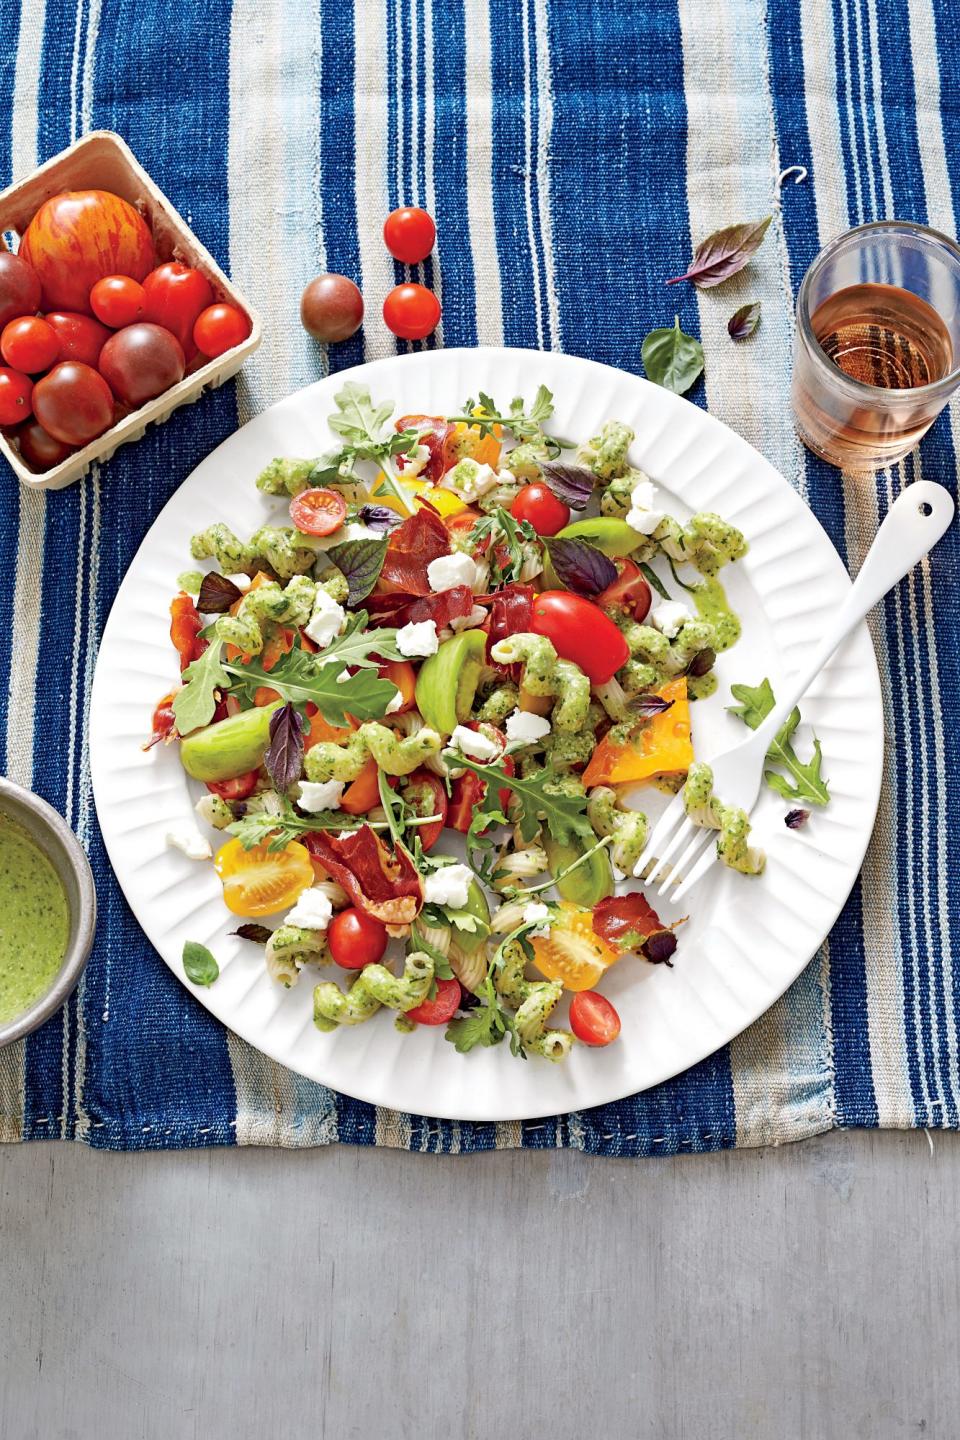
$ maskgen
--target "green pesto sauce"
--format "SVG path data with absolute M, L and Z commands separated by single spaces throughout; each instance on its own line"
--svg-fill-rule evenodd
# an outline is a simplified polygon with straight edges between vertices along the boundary
M 63 960 L 69 937 L 69 913 L 66 893 L 51 861 L 21 828 L 5 817 L 0 817 L 0 1023 L 4 1023 L 23 1013 L 50 988 Z
M 729 604 L 723 586 L 716 577 L 712 576 L 705 579 L 703 583 L 694 587 L 692 593 L 698 614 L 704 620 L 714 626 L 716 637 L 715 649 L 719 652 L 731 648 L 739 639 L 741 632 L 741 625 L 738 617 Z

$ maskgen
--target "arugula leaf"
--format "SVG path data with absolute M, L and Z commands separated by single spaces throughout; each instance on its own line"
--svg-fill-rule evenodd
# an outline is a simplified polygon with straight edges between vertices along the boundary
M 648 563 L 644 562 L 640 562 L 639 568 L 646 579 L 653 589 L 665 600 L 670 600 L 671 597 L 660 578 Z
M 803 763 L 796 753 L 792 741 L 801 719 L 799 707 L 795 707 L 776 735 L 767 752 L 768 761 L 786 771 L 793 781 L 771 769 L 764 772 L 767 785 L 783 798 L 791 801 L 804 800 L 816 805 L 826 805 L 830 799 L 828 786 L 821 774 L 822 754 L 820 742 L 815 735 L 813 739 L 814 752 L 810 761 Z M 753 687 L 742 684 L 731 684 L 731 692 L 738 705 L 727 707 L 729 712 L 741 718 L 748 727 L 755 731 L 775 706 L 775 698 L 769 679 L 765 677 L 760 685 Z
M 764 678 L 760 685 L 754 687 L 744 684 L 730 684 L 731 694 L 741 704 L 727 707 L 728 713 L 739 717 L 751 729 L 757 729 L 774 707 L 775 699 L 771 684 L 768 678 Z
M 218 962 L 208 948 L 198 942 L 186 941 L 183 948 L 182 957 L 183 968 L 188 979 L 193 983 L 205 987 L 211 985 L 218 977 L 220 972 Z
M 382 443 L 384 430 L 394 410 L 393 402 L 387 401 L 375 406 L 371 399 L 369 387 L 348 380 L 334 398 L 338 413 L 328 418 L 329 428 L 358 450 Z
M 222 642 L 214 640 L 199 658 L 191 663 L 184 672 L 183 678 L 186 682 L 173 699 L 172 706 L 179 734 L 185 735 L 211 722 L 216 708 L 216 690 L 229 688 L 230 680 L 222 664 Z
M 357 828 L 357 818 L 341 811 L 314 812 L 308 817 L 300 817 L 284 797 L 280 814 L 263 812 L 247 815 L 227 826 L 227 832 L 239 839 L 245 850 L 266 842 L 267 849 L 272 852 L 283 849 L 290 842 L 309 832 Z
M 492 762 L 482 766 L 456 751 L 448 750 L 443 753 L 450 763 L 467 768 L 488 783 L 488 793 L 491 788 L 510 788 L 523 802 L 518 822 L 522 840 L 527 843 L 533 840 L 544 822 L 558 844 L 568 844 L 577 836 L 589 838 L 592 845 L 596 838 L 586 814 L 586 796 L 570 796 L 555 788 L 561 778 L 548 766 L 525 777 L 508 774 L 502 765 Z
M 490 1047 L 501 1042 L 505 1033 L 505 1028 L 498 1027 L 499 1009 L 489 1005 L 480 1005 L 470 1011 L 468 1015 L 461 1019 L 451 1021 L 446 1028 L 445 1039 L 453 1043 L 457 1053 L 466 1054 L 477 1046 Z
M 327 722 L 336 726 L 348 726 L 348 714 L 362 721 L 381 718 L 396 693 L 396 686 L 378 676 L 368 667 L 344 680 L 338 679 L 344 667 L 340 656 L 332 663 L 328 663 L 328 652 L 315 656 L 295 648 L 280 658 L 271 670 L 265 670 L 259 660 L 227 664 L 227 671 L 243 680 L 248 685 L 273 687 L 285 700 L 298 704 L 311 702 L 316 705 Z
M 342 666 L 362 666 L 377 668 L 383 661 L 403 659 L 396 643 L 396 629 L 387 627 L 366 631 L 368 616 L 367 611 L 359 611 L 349 617 L 344 631 L 330 643 L 316 659 L 326 664 L 336 661 Z
M 496 426 L 505 429 L 519 442 L 533 440 L 542 441 L 555 457 L 561 449 L 559 442 L 552 437 L 544 435 L 542 426 L 554 413 L 553 396 L 548 388 L 541 384 L 528 410 L 522 397 L 513 397 L 507 411 L 502 413 L 493 398 L 482 391 L 478 392 L 478 400 L 469 398 L 463 403 L 463 414 L 447 418 L 454 422 L 459 421 L 479 429 L 481 434 L 493 434 Z M 484 413 L 477 415 L 472 412 L 479 406 Z
M 526 558 L 522 546 L 523 541 L 538 541 L 537 533 L 526 520 L 518 521 L 505 509 L 498 506 L 493 512 L 477 522 L 468 536 L 468 544 L 474 551 L 485 538 L 490 540 L 488 556 L 491 566 L 491 576 L 494 589 L 501 584 L 518 581 Z M 504 564 L 499 561 L 495 552 L 502 542 L 508 551 L 508 562 Z
M 490 924 L 467 910 L 445 907 L 443 913 L 456 929 L 471 934 L 481 934 L 484 938 L 490 934 Z
M 447 957 L 429 942 L 415 923 L 411 926 L 411 942 L 415 948 L 428 954 L 434 963 L 434 977 L 441 979 L 450 979 L 455 978 Z
M 827 782 L 821 776 L 822 754 L 820 740 L 813 736 L 814 753 L 810 761 L 805 764 L 798 757 L 792 743 L 792 739 L 801 720 L 799 707 L 795 707 L 777 734 L 769 749 L 767 758 L 787 771 L 793 782 L 774 771 L 765 770 L 765 778 L 768 785 L 783 798 L 792 801 L 804 800 L 816 805 L 826 805 L 830 798 Z
M 347 541 L 330 548 L 327 553 L 329 558 L 343 574 L 348 584 L 348 595 L 346 603 L 350 608 L 354 607 L 367 597 L 373 589 L 379 577 L 387 550 L 387 539 L 362 538 L 358 540 Z

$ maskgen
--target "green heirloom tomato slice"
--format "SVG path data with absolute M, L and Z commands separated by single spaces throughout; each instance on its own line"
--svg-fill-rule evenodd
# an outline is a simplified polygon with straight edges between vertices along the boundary
M 224 781 L 258 768 L 261 764 L 269 742 L 269 721 L 279 706 L 279 701 L 267 706 L 253 708 L 228 717 L 190 735 L 181 741 L 180 756 L 184 769 L 193 777 L 204 782 Z
M 582 539 L 593 545 L 610 558 L 625 558 L 649 538 L 640 534 L 622 520 L 614 517 L 598 516 L 574 521 L 557 533 L 554 539 Z M 548 556 L 545 554 L 543 588 L 563 588 L 556 576 Z
M 484 631 L 472 628 L 444 642 L 435 654 L 427 658 L 421 666 L 416 683 L 416 700 L 418 708 L 426 724 L 445 736 L 451 734 L 457 724 L 465 723 L 469 718 L 485 656 L 487 638 Z
M 477 932 L 470 932 L 457 928 L 454 932 L 457 944 L 466 954 L 473 954 L 483 945 L 490 932 L 489 928 L 490 912 L 488 903 L 482 887 L 475 878 L 469 882 L 466 905 L 462 907 L 484 924 Z
M 558 882 L 557 889 L 563 898 L 591 910 L 603 899 L 613 894 L 614 884 L 611 862 L 606 848 L 594 851 L 588 860 Z M 578 843 L 558 844 L 546 831 L 542 837 L 542 843 L 546 852 L 551 873 L 555 875 L 574 863 L 587 847 Z

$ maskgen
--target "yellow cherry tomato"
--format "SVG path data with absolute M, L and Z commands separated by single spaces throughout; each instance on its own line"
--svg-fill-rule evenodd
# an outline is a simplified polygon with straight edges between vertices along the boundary
M 281 849 L 270 852 L 265 842 L 245 850 L 238 839 L 231 839 L 216 853 L 214 864 L 223 886 L 224 902 L 230 911 L 238 916 L 252 917 L 272 914 L 292 906 L 302 891 L 313 884 L 314 872 L 309 853 L 304 846 L 296 842 L 289 843 Z
M 443 489 L 416 478 L 404 479 L 402 473 L 398 477 L 399 482 L 409 494 L 412 500 L 419 496 L 428 502 L 443 518 L 457 514 L 467 508 L 466 502 L 452 491 Z M 381 471 L 371 487 L 371 498 L 380 504 L 406 517 L 406 513 L 398 500 L 384 484 L 384 477 Z
M 536 968 L 549 980 L 558 980 L 570 991 L 585 991 L 593 988 L 606 970 L 620 958 L 620 953 L 605 943 L 593 930 L 592 912 L 564 900 L 559 905 L 560 916 L 551 922 L 549 936 L 532 938 Z

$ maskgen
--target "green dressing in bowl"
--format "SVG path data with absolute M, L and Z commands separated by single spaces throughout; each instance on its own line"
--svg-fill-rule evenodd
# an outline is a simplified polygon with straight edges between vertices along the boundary
M 0 815 L 0 1025 L 22 1014 L 51 988 L 65 955 L 70 933 L 70 917 L 66 892 L 52 862 L 24 830 L 5 815 Z

